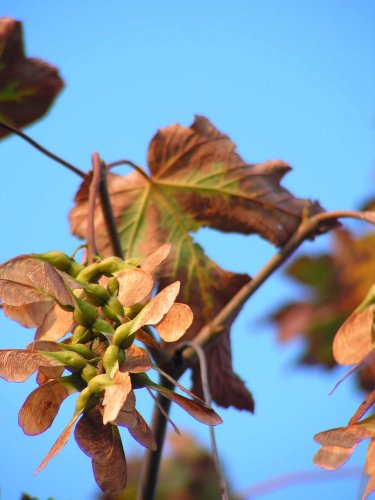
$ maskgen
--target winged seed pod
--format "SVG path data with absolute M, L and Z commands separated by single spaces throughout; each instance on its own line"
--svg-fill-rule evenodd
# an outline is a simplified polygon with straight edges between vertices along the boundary
M 125 261 L 116 257 L 101 258 L 91 265 L 82 265 L 60 251 L 20 256 L 0 265 L 0 299 L 5 314 L 27 328 L 37 327 L 35 341 L 24 349 L 0 349 L 0 377 L 10 381 L 22 382 L 35 372 L 39 386 L 27 397 L 19 413 L 19 424 L 27 435 L 41 434 L 51 426 L 64 400 L 70 395 L 78 393 L 73 416 L 36 471 L 40 471 L 65 446 L 76 423 L 75 438 L 80 448 L 91 458 L 95 479 L 106 494 L 113 496 L 121 493 L 126 484 L 126 462 L 118 426 L 127 428 L 132 437 L 145 447 L 155 449 L 155 440 L 150 429 L 136 408 L 135 389 L 151 389 L 172 400 L 199 421 L 209 425 L 221 424 L 221 418 L 201 400 L 178 384 L 191 398 L 183 396 L 154 383 L 146 374 L 152 369 L 153 363 L 147 351 L 135 344 L 136 340 L 153 349 L 159 348 L 159 344 L 150 333 L 141 329 L 151 324 L 164 342 L 179 340 L 192 323 L 192 313 L 188 305 L 175 303 L 180 287 L 179 281 L 168 285 L 151 298 L 154 283 L 151 271 L 163 261 L 169 251 L 169 245 L 164 245 L 145 259 L 133 259 Z

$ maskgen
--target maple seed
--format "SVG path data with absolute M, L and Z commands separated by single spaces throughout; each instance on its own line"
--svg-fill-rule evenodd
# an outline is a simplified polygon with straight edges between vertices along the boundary
M 87 360 L 79 354 L 75 352 L 71 351 L 48 352 L 44 351 L 40 351 L 39 354 L 43 355 L 45 358 L 55 360 L 60 362 L 69 369 L 73 371 L 77 371 L 79 372 L 87 365 Z
M 101 375 L 97 375 L 90 380 L 88 384 L 88 389 L 94 394 L 99 394 L 104 391 L 106 387 L 110 384 L 111 380 L 108 374 L 99 374 Z
M 41 254 L 31 254 L 31 256 L 45 261 L 47 262 L 56 268 L 62 271 L 67 271 L 70 267 L 73 261 L 69 256 L 62 252 L 57 250 Z
M 85 292 L 88 300 L 95 306 L 101 306 L 106 303 L 110 296 L 107 290 L 107 289 L 100 285 L 91 283 L 88 283 L 85 287 Z
M 109 374 L 112 378 L 112 372 L 116 366 L 116 364 L 118 369 L 119 361 L 119 356 L 121 351 L 123 353 L 118 346 L 113 344 L 113 345 L 108 346 L 108 347 L 105 352 L 103 358 L 103 366 L 107 374 Z
M 73 335 L 71 343 L 73 345 L 80 343 L 84 344 L 85 343 L 91 340 L 92 336 L 92 334 L 91 330 L 86 327 L 82 325 L 78 325 L 75 329 Z
M 98 313 L 96 308 L 91 304 L 86 301 L 81 300 L 76 297 L 73 297 L 76 303 L 76 307 L 74 311 L 74 318 L 78 324 L 84 326 L 88 327 L 92 325 L 98 317 Z
M 83 369 L 81 372 L 81 376 L 83 380 L 87 383 L 97 375 L 97 369 L 92 365 L 88 363 Z
M 110 295 L 114 297 L 118 295 L 120 285 L 118 279 L 115 277 L 113 276 L 108 279 L 107 288 L 108 291 Z

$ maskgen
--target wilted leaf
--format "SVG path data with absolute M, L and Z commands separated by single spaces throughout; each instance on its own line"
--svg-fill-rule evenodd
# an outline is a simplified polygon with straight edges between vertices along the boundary
M 125 352 L 125 359 L 120 366 L 120 371 L 125 372 L 136 373 L 140 373 L 148 371 L 152 367 L 152 363 L 150 358 L 146 351 L 143 349 L 132 344 Z
M 8 381 L 21 382 L 25 381 L 29 377 L 39 368 L 44 367 L 51 367 L 62 366 L 62 363 L 51 359 L 47 359 L 38 353 L 28 350 L 6 349 L 2 349 L 0 352 L 0 377 L 1 377 Z
M 334 339 L 333 346 L 333 352 L 335 360 L 342 365 L 352 364 L 361 362 L 372 350 L 374 346 L 374 326 L 375 306 L 372 306 L 360 312 L 355 312 L 351 314 L 338 331 Z
M 103 403 L 104 410 L 103 417 L 103 423 L 105 424 L 115 421 L 119 412 L 124 404 L 128 395 L 132 389 L 129 373 L 118 371 L 114 376 L 109 385 L 105 389 Z
M 150 387 L 155 390 L 168 399 L 169 399 L 177 404 L 181 407 L 189 414 L 196 419 L 201 422 L 208 425 L 217 425 L 222 423 L 221 417 L 211 408 L 210 408 L 202 402 L 198 402 L 197 400 L 193 400 L 186 398 L 175 392 L 165 388 L 159 385 L 157 387 L 156 385 Z
M 48 463 L 53 457 L 57 455 L 66 444 L 70 436 L 73 427 L 80 414 L 76 413 L 72 418 L 52 447 L 48 453 L 34 473 L 35 474 L 39 473 Z
M 157 448 L 156 442 L 152 432 L 150 428 L 137 410 L 135 410 L 136 425 L 128 428 L 129 432 L 132 436 L 135 439 L 143 446 L 152 450 L 156 450 Z
M 339 446 L 345 448 L 350 448 L 356 445 L 361 441 L 368 438 L 373 436 L 374 432 L 365 427 L 361 427 L 357 425 L 351 425 L 353 426 L 344 427 L 333 429 L 319 433 L 314 436 L 314 440 L 318 443 L 327 446 Z
M 38 59 L 25 57 L 23 43 L 22 24 L 9 17 L 2 17 L 0 21 L 0 114 L 6 122 L 20 128 L 30 124 L 44 115 L 47 111 L 57 95 L 64 86 L 56 68 Z M 10 133 L 4 129 L 0 128 L 0 138 Z
M 36 435 L 42 433 L 51 426 L 59 410 L 60 406 L 64 399 L 77 390 L 70 385 L 63 384 L 63 381 L 57 381 L 53 380 L 46 383 L 37 388 L 28 396 L 20 410 L 19 414 L 18 421 L 25 434 L 32 435 Z
M 338 446 L 329 446 L 327 445 L 320 448 L 314 457 L 314 464 L 327 470 L 331 470 L 336 469 L 340 467 L 345 464 L 352 454 L 356 446 L 349 448 L 345 448 Z
M 153 286 L 153 280 L 150 274 L 138 268 L 133 269 L 118 273 L 116 276 L 119 281 L 120 286 L 118 298 L 124 307 L 128 307 L 140 302 L 148 296 L 152 290 Z
M 228 232 L 239 232 L 245 234 L 257 233 L 277 245 L 283 244 L 297 228 L 304 212 L 314 213 L 321 210 L 319 205 L 293 197 L 289 192 L 280 186 L 280 180 L 290 167 L 282 161 L 272 161 L 255 165 L 246 164 L 235 152 L 235 146 L 227 136 L 221 133 L 205 117 L 197 117 L 190 128 L 174 125 L 160 130 L 151 142 L 148 155 L 149 168 L 152 174 L 149 181 L 137 172 L 124 177 L 108 175 L 109 187 L 115 217 L 126 257 L 147 255 L 149 250 L 167 242 L 172 244 L 172 250 L 167 263 L 158 273 L 161 280 L 159 290 L 175 279 L 183 283 L 180 301 L 188 304 L 194 312 L 194 327 L 190 329 L 187 339 L 193 339 L 201 327 L 215 317 L 228 300 L 250 278 L 245 275 L 236 275 L 223 270 L 205 255 L 201 247 L 193 241 L 191 234 L 205 226 Z M 233 375 L 228 337 L 210 350 L 208 363 L 211 371 L 215 368 L 213 360 L 220 356 L 225 374 L 218 371 L 210 379 L 216 390 L 212 395 L 218 404 L 232 404 L 240 408 L 252 409 L 252 399 L 242 382 Z M 86 238 L 88 186 L 87 182 L 81 186 L 76 198 L 76 205 L 70 216 L 72 231 L 81 238 Z M 102 253 L 109 253 L 109 240 L 99 205 L 95 216 L 97 243 Z M 231 322 L 226 327 L 227 334 Z
M 193 321 L 193 314 L 189 306 L 185 304 L 175 303 L 161 321 L 154 326 L 162 340 L 166 342 L 173 342 L 179 340 L 184 335 L 186 331 L 191 325 Z
M 125 489 L 127 480 L 127 472 L 126 461 L 119 432 L 116 426 L 111 425 L 113 438 L 113 445 L 111 455 L 104 461 L 100 461 L 96 459 L 91 460 L 95 479 L 100 488 L 108 495 L 115 496 L 120 494 Z
M 134 391 L 130 391 L 128 395 L 124 404 L 120 410 L 114 423 L 117 425 L 129 428 L 130 427 L 134 427 L 137 423 L 135 406 L 136 402 Z

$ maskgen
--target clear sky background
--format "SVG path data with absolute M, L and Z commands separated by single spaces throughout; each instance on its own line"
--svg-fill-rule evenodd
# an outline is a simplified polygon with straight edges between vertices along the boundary
M 272 0 L 128 1 L 58 1 L 1 0 L 0 14 L 23 20 L 27 53 L 58 65 L 67 86 L 47 117 L 26 130 L 33 138 L 82 169 L 88 169 L 92 151 L 98 151 L 107 162 L 127 158 L 144 166 L 148 143 L 157 129 L 175 122 L 188 126 L 196 113 L 205 115 L 222 131 L 230 135 L 244 159 L 255 163 L 279 157 L 294 166 L 283 184 L 297 196 L 317 198 L 326 209 L 356 208 L 362 199 L 374 193 L 374 161 L 375 3 L 368 0 Z M 236 491 L 281 474 L 314 469 L 311 458 L 318 448 L 312 438 L 316 432 L 345 424 L 362 398 L 349 379 L 332 397 L 327 394 L 343 372 L 338 369 L 328 374 L 318 368 L 298 368 L 293 365 L 301 346 L 297 343 L 281 348 L 277 343 L 274 329 L 262 319 L 279 304 L 302 293 L 278 273 L 261 289 L 235 322 L 232 338 L 235 370 L 247 383 L 257 401 L 255 416 L 233 410 L 218 410 L 225 422 L 217 431 L 219 451 Z M 78 243 L 69 233 L 67 215 L 80 180 L 15 137 L 4 140 L 0 146 L 1 262 L 22 253 L 60 249 L 71 253 Z M 25 437 L 17 424 L 17 411 L 35 384 L 33 380 L 21 386 L 0 381 L 1 499 L 14 500 L 24 491 L 43 500 L 52 495 L 57 500 L 91 500 L 96 490 L 89 461 L 73 441 L 37 476 L 31 475 L 73 412 L 73 402 L 67 402 L 51 429 L 39 437 Z M 196 238 L 223 268 L 253 274 L 276 250 L 256 237 L 222 235 L 204 230 Z M 274 499 L 356 498 L 361 477 L 287 487 L 267 496 Z M 0 347 L 22 347 L 32 339 L 32 333 L 1 317 Z M 175 408 L 171 414 L 177 424 L 208 444 L 208 430 Z M 329 237 L 321 237 L 315 244 L 305 243 L 303 251 L 319 251 L 329 246 Z M 126 454 L 140 449 L 124 434 Z M 359 448 L 349 465 L 363 463 L 363 447 Z M 149 404 L 141 412 L 150 416 Z M 363 226 L 350 225 L 359 232 Z

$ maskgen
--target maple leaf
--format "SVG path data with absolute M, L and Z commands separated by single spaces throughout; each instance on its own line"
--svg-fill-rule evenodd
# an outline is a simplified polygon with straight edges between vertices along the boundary
M 20 22 L 8 17 L 2 17 L 0 21 L 0 115 L 2 119 L 11 125 L 21 128 L 33 122 L 43 116 L 48 110 L 57 95 L 64 86 L 56 68 L 36 58 L 26 58 L 24 52 L 22 26 Z M 0 138 L 10 134 L 7 130 L 0 128 Z
M 203 325 L 212 320 L 226 303 L 250 278 L 244 274 L 235 274 L 224 270 L 206 256 L 201 246 L 195 243 L 191 235 L 202 227 L 210 227 L 221 231 L 248 234 L 256 233 L 278 246 L 285 243 L 298 226 L 304 212 L 312 214 L 322 210 L 318 204 L 296 198 L 280 185 L 281 178 L 291 168 L 283 161 L 271 161 L 254 165 L 248 164 L 236 153 L 234 144 L 228 137 L 217 130 L 206 118 L 198 116 L 189 128 L 176 124 L 159 130 L 150 143 L 148 161 L 151 177 L 142 176 L 138 171 L 124 177 L 110 174 L 108 178 L 110 195 L 125 257 L 144 256 L 163 243 L 172 243 L 172 249 L 168 259 L 159 267 L 158 274 L 162 287 L 177 279 L 182 283 L 180 298 L 192 308 L 195 321 L 183 339 L 192 339 Z M 242 381 L 233 374 L 229 336 L 229 329 L 233 316 L 218 340 L 207 352 L 213 399 L 220 405 L 253 410 L 253 400 Z M 87 206 L 89 179 L 78 190 L 75 207 L 70 215 L 72 233 L 85 239 L 87 228 Z M 99 204 L 95 216 L 97 245 L 102 253 L 110 254 L 110 243 Z M 197 375 L 194 389 L 200 391 Z
M 288 303 L 273 314 L 273 320 L 277 323 L 279 330 L 279 340 L 288 341 L 300 335 L 305 339 L 305 351 L 301 357 L 301 362 L 307 364 L 321 364 L 328 368 L 336 365 L 332 347 L 336 332 L 340 332 L 335 341 L 338 361 L 347 364 L 359 362 L 371 350 L 371 325 L 366 331 L 366 321 L 360 321 L 368 317 L 371 321 L 371 309 L 363 313 L 352 313 L 362 301 L 375 279 L 375 233 L 371 232 L 357 237 L 346 230 L 339 230 L 333 234 L 333 250 L 329 253 L 312 256 L 303 256 L 295 259 L 286 271 L 287 275 L 308 290 L 307 300 Z M 367 389 L 373 388 L 373 376 L 369 368 L 365 367 L 357 372 L 361 386 Z M 355 335 L 352 325 L 362 326 L 361 330 L 356 329 L 358 338 L 354 346 L 352 342 L 350 353 L 346 349 L 349 330 Z

